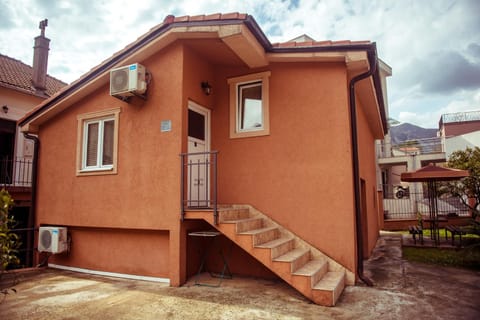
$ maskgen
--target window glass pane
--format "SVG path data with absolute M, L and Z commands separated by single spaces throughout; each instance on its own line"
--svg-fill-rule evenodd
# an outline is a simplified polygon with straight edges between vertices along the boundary
M 86 166 L 97 166 L 98 144 L 98 133 L 99 123 L 89 123 L 87 126 L 87 133 L 86 162 Z
M 262 96 L 262 82 L 256 82 L 254 83 L 244 84 L 239 86 L 239 111 L 238 109 L 239 129 L 244 130 L 259 129 L 263 127 Z
M 113 163 L 113 157 L 114 135 L 114 120 L 109 120 L 102 123 L 104 124 L 103 133 L 103 148 L 102 161 L 102 165 L 112 165 Z
M 188 136 L 196 138 L 200 140 L 205 140 L 205 116 L 192 110 L 188 110 Z

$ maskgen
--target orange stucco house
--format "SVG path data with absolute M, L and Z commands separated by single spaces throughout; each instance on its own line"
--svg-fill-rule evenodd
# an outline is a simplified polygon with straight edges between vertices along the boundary
M 218 230 L 218 243 L 224 250 L 232 274 L 281 278 L 317 304 L 334 305 L 345 285 L 353 285 L 362 275 L 362 259 L 369 255 L 376 242 L 383 215 L 377 181 L 374 140 L 381 139 L 387 129 L 384 97 L 385 83 L 374 43 L 345 41 L 337 42 L 294 41 L 272 45 L 251 15 L 234 13 L 181 17 L 167 16 L 163 22 L 40 105 L 20 121 L 23 131 L 39 135 L 38 183 L 36 213 L 38 226 L 62 226 L 68 229 L 70 251 L 49 257 L 49 265 L 56 267 L 147 277 L 179 286 L 196 273 L 200 260 L 196 250 L 203 239 L 191 236 L 193 231 Z M 209 269 L 220 271 L 223 266 L 213 254 L 207 262 Z

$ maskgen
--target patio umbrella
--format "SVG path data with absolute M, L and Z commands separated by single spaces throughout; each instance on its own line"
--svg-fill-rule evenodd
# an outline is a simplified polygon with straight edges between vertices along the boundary
M 428 198 L 429 202 L 430 226 L 435 244 L 438 244 L 439 239 L 438 220 L 437 195 L 437 188 L 436 181 L 448 181 L 457 180 L 469 176 L 469 172 L 466 170 L 461 170 L 436 166 L 431 163 L 430 164 L 419 169 L 413 172 L 405 172 L 401 174 L 401 181 L 412 182 L 426 182 L 428 186 Z

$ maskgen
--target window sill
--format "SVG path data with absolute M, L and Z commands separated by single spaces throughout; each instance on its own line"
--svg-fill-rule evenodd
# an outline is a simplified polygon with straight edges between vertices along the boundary
M 108 168 L 98 168 L 82 169 L 77 171 L 77 176 L 81 176 L 98 175 L 102 175 L 115 174 L 117 173 L 116 168 L 112 167 Z
M 259 130 L 248 130 L 236 132 L 232 132 L 230 133 L 230 137 L 231 139 L 242 138 L 253 137 L 262 136 L 266 136 L 270 134 L 269 130 L 267 129 L 263 129 Z

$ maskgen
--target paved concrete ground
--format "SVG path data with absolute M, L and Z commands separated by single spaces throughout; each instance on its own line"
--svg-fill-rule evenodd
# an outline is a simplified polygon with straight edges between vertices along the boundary
M 357 286 L 346 288 L 336 307 L 331 308 L 314 305 L 283 282 L 240 278 L 224 280 L 220 289 L 193 285 L 193 280 L 178 289 L 155 283 L 93 276 L 49 269 L 24 275 L 17 287 L 17 294 L 8 295 L 0 305 L 0 319 L 90 319 L 274 319 L 462 319 L 480 319 L 480 272 L 451 268 L 447 268 L 407 262 L 401 259 L 401 241 L 399 236 L 383 235 L 379 240 L 372 258 L 365 263 L 365 272 L 375 283 L 375 287 Z

